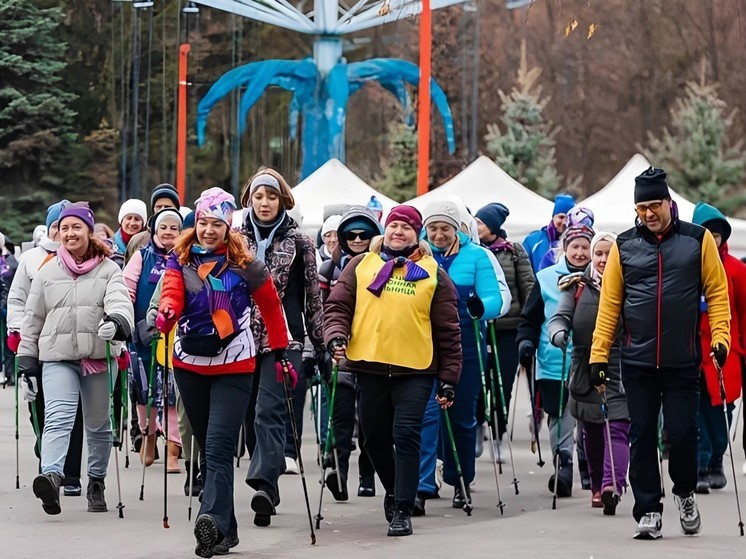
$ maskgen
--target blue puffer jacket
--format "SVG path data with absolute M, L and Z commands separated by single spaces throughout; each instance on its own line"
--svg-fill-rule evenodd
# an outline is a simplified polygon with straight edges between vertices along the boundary
M 542 270 L 537 273 L 537 282 L 540 286 L 542 298 L 544 302 L 544 320 L 541 329 L 537 351 L 537 364 L 536 379 L 560 380 L 562 372 L 562 350 L 551 344 L 548 328 L 548 322 L 554 315 L 557 309 L 561 293 L 558 286 L 558 281 L 560 277 L 569 273 L 565 257 L 561 258 L 560 262 Z M 566 381 L 568 376 L 569 356 L 563 373 Z M 572 352 L 572 342 L 567 347 L 568 357 Z
M 443 256 L 443 251 L 430 244 L 434 256 L 438 263 L 448 274 L 456 286 L 458 293 L 458 307 L 464 356 L 476 357 L 476 339 L 473 320 L 467 310 L 466 302 L 471 295 L 475 294 L 482 300 L 485 310 L 481 320 L 485 321 L 493 319 L 499 315 L 502 305 L 502 299 L 495 271 L 485 249 L 473 243 L 469 236 L 459 231 L 458 236 L 460 245 L 458 253 L 447 257 Z

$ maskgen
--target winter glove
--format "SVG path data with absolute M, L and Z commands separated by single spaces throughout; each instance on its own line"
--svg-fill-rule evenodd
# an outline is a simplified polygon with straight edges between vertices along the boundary
M 176 322 L 173 309 L 168 308 L 162 309 L 164 310 L 159 310 L 156 319 L 156 326 L 160 332 L 164 334 L 168 334 L 173 328 Z
M 23 400 L 29 402 L 33 402 L 36 398 L 38 391 L 38 380 L 36 377 L 23 375 L 19 377 L 20 383 L 20 387 L 22 392 Z
M 331 381 L 332 373 L 332 357 L 326 349 L 320 348 L 316 350 L 315 358 L 317 367 L 320 375 L 324 382 L 328 383 Z
M 475 293 L 471 293 L 469 297 L 466 302 L 467 309 L 470 315 L 474 319 L 480 319 L 484 314 L 485 310 L 484 305 L 481 299 Z
M 608 363 L 591 363 L 590 366 L 590 380 L 592 385 L 596 387 L 605 386 L 608 375 Z
M 338 362 L 345 358 L 345 356 L 347 341 L 344 337 L 336 337 L 329 342 L 328 346 L 328 350 L 334 360 Z
M 522 366 L 528 371 L 530 371 L 533 364 L 533 358 L 535 354 L 535 347 L 533 343 L 529 340 L 522 340 L 519 344 L 518 349 L 519 357 L 519 361 Z
M 37 358 L 28 356 L 17 357 L 18 365 L 18 370 L 19 376 L 24 375 L 28 377 L 38 377 L 41 372 L 41 365 Z
M 553 335 L 551 341 L 552 345 L 561 349 L 566 350 L 569 342 L 569 336 L 567 330 L 560 330 Z
M 147 325 L 153 328 L 156 328 L 156 324 L 158 313 L 158 309 L 154 308 L 150 308 L 146 314 L 146 321 Z
M 21 341 L 21 337 L 20 332 L 16 331 L 12 331 L 8 333 L 7 340 L 7 345 L 12 353 L 17 354 L 19 345 Z
M 129 351 L 123 350 L 121 354 L 116 357 L 119 372 L 120 371 L 128 371 L 130 363 L 130 356 Z
M 727 359 L 728 355 L 728 351 L 724 345 L 720 343 L 715 343 L 711 348 L 713 356 L 719 368 L 721 369 L 725 366 Z
M 117 323 L 111 320 L 106 319 L 102 319 L 99 325 L 98 331 L 98 335 L 101 339 L 105 341 L 109 341 L 113 340 L 117 332 L 118 327 Z
M 438 402 L 444 409 L 450 406 L 453 402 L 455 398 L 455 390 L 454 386 L 448 383 L 442 382 L 444 381 L 439 381 L 436 395 L 436 399 Z
M 280 383 L 285 383 L 285 376 L 287 375 L 291 389 L 295 389 L 298 382 L 298 377 L 297 373 L 289 359 L 285 350 L 278 350 L 274 352 L 275 358 L 276 381 Z
M 315 355 L 308 355 L 304 354 L 302 362 L 302 367 L 304 376 L 310 381 L 313 381 L 316 377 L 316 369 L 317 363 Z

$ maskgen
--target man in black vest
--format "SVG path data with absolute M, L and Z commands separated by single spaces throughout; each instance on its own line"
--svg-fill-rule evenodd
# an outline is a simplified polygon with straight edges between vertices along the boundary
M 592 381 L 602 391 L 607 370 L 609 349 L 615 336 L 618 320 L 622 319 L 625 337 L 621 359 L 623 385 L 627 395 L 630 418 L 631 459 L 629 477 L 635 500 L 633 514 L 638 523 L 636 539 L 656 539 L 661 537 L 663 504 L 657 452 L 659 414 L 662 405 L 664 424 L 670 444 L 669 471 L 684 533 L 691 536 L 700 532 L 701 522 L 694 494 L 697 478 L 697 455 L 698 433 L 696 419 L 699 395 L 700 345 L 698 331 L 701 301 L 706 302 L 712 334 L 712 354 L 704 359 L 715 359 L 721 367 L 725 363 L 730 343 L 727 280 L 712 233 L 699 226 L 679 220 L 676 205 L 672 202 L 664 171 L 651 167 L 635 179 L 634 199 L 637 213 L 636 226 L 620 235 L 611 250 L 604 274 L 600 301 L 590 360 Z

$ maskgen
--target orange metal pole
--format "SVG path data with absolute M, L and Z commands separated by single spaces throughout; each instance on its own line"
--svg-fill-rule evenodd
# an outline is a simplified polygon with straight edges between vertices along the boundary
M 430 88 L 431 74 L 432 26 L 430 0 L 422 0 L 422 9 L 420 23 L 420 43 L 419 47 L 420 57 L 420 73 L 418 103 L 418 161 L 417 196 L 427 193 L 429 189 L 430 134 L 431 106 Z
M 177 132 L 176 177 L 176 185 L 179 198 L 182 204 L 185 203 L 186 193 L 186 154 L 187 132 L 187 67 L 188 55 L 190 48 L 190 44 L 182 44 L 179 49 L 178 99 Z

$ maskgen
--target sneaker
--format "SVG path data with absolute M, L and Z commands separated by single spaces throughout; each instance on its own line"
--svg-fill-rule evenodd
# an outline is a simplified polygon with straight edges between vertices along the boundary
M 698 509 L 694 493 L 688 495 L 683 497 L 674 496 L 676 502 L 679 508 L 681 527 L 685 535 L 697 535 L 701 530 L 701 518 Z
M 649 540 L 654 540 L 662 537 L 662 518 L 660 513 L 656 512 L 652 512 L 644 515 L 640 520 L 636 531 L 634 535 L 634 539 Z
M 236 547 L 239 543 L 239 539 L 237 535 L 230 537 L 226 536 L 222 541 L 214 545 L 213 551 L 214 555 L 227 555 L 232 548 Z
M 721 463 L 719 466 L 711 467 L 710 472 L 709 478 L 709 482 L 710 488 L 716 490 L 724 488 L 727 484 L 727 479 L 724 473 L 724 471 Z
M 436 485 L 438 490 L 442 488 L 443 482 L 443 461 L 437 458 L 436 463 Z
M 695 492 L 698 494 L 709 494 L 711 486 L 710 476 L 710 472 L 707 470 L 699 470 L 697 480 Z
M 425 516 L 426 514 L 425 507 L 426 499 L 418 493 L 415 498 L 414 507 L 413 506 L 412 516 L 418 517 L 419 516 Z
M 454 490 L 454 495 L 452 503 L 452 508 L 463 509 L 467 502 L 467 500 L 470 505 L 471 503 L 470 491 L 468 487 L 466 490 L 466 499 L 462 494 L 461 488 L 457 486 Z
M 485 427 L 483 423 L 477 426 L 476 441 L 475 453 L 475 457 L 478 458 L 483 454 L 483 447 L 485 431 Z
M 742 472 L 746 477 L 746 462 L 744 462 L 742 468 Z
M 359 485 L 357 493 L 358 497 L 374 497 L 376 493 L 375 486 L 375 480 L 373 476 L 360 476 L 359 481 Z
M 612 488 L 606 488 L 601 494 L 601 499 L 603 506 L 603 514 L 606 515 L 611 516 L 615 515 L 616 508 L 620 500 L 619 496 L 616 494 Z
M 503 452 L 501 441 L 499 439 L 494 441 L 495 457 L 496 463 L 501 464 L 506 464 L 505 458 Z
M 202 514 L 196 520 L 194 528 L 194 535 L 197 541 L 197 545 L 195 549 L 195 554 L 200 557 L 209 558 L 213 556 L 215 551 L 215 547 L 218 542 L 220 534 L 217 526 L 213 518 L 207 514 Z
M 294 474 L 299 474 L 299 471 L 297 463 L 295 460 L 289 457 L 285 457 L 285 474 L 296 475 Z
M 385 518 L 388 523 L 391 523 L 394 517 L 395 513 L 395 500 L 393 495 L 386 494 L 383 502 Z
M 259 490 L 253 496 L 251 502 L 251 509 L 255 512 L 254 525 L 261 527 L 266 527 L 270 525 L 271 517 L 275 512 L 274 506 L 269 494 L 265 491 Z
M 37 476 L 34 480 L 32 486 L 35 496 L 41 500 L 43 509 L 48 515 L 59 515 L 61 511 L 59 495 L 60 486 L 63 478 L 60 474 L 54 473 L 49 473 Z
M 82 492 L 82 489 L 80 485 L 76 485 L 68 484 L 70 485 L 65 485 L 63 490 L 64 496 L 70 497 L 77 496 L 81 496 Z
M 402 536 L 408 536 L 412 534 L 411 514 L 400 510 L 397 510 L 390 524 L 387 535 L 395 537 Z
M 332 470 L 327 473 L 325 480 L 325 484 L 333 496 L 336 501 L 341 502 L 348 501 L 348 496 L 346 479 L 340 478 L 337 471 Z M 342 489 L 340 490 L 340 484 Z
M 104 495 L 105 485 L 103 479 L 90 477 L 87 489 L 88 512 L 106 512 L 108 511 Z

